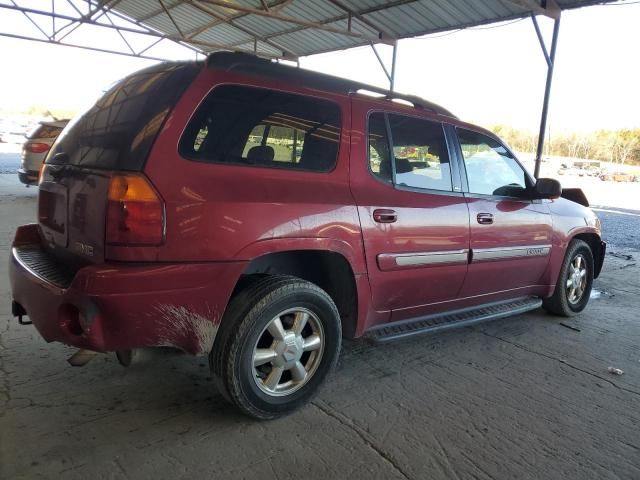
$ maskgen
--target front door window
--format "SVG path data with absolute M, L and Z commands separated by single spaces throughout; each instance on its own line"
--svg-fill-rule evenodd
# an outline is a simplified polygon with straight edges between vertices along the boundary
M 502 144 L 490 137 L 473 131 L 458 129 L 458 136 L 466 170 L 470 193 L 475 194 L 498 196 L 522 197 L 527 187 L 525 172 L 512 155 Z

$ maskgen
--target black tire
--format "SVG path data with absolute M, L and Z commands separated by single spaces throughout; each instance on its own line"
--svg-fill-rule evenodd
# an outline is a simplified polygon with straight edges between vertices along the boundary
M 547 311 L 556 315 L 567 317 L 573 316 L 584 310 L 589 300 L 593 282 L 594 268 L 594 261 L 592 252 L 588 244 L 581 240 L 575 239 L 570 242 L 565 255 L 553 295 L 543 300 L 543 306 Z M 586 282 L 579 299 L 570 300 L 570 295 L 568 289 L 568 284 L 570 277 L 572 264 L 579 256 L 586 262 Z
M 225 314 L 213 349 L 209 356 L 211 369 L 225 397 L 238 406 L 243 413 L 258 419 L 273 419 L 290 413 L 308 402 L 316 393 L 326 377 L 335 367 L 339 354 L 341 342 L 341 325 L 339 313 L 330 296 L 316 285 L 295 277 L 278 275 L 257 278 L 234 296 L 229 305 Z M 296 386 L 291 371 L 289 381 L 296 390 L 289 393 L 267 393 L 264 386 L 267 379 L 260 377 L 259 368 L 274 369 L 271 362 L 262 367 L 254 367 L 254 349 L 268 336 L 266 328 L 273 323 L 275 317 L 281 318 L 283 327 L 289 316 L 278 317 L 280 313 L 297 308 L 309 312 L 311 316 L 306 329 L 313 323 L 321 331 L 322 342 L 314 361 L 314 369 L 307 372 L 308 376 Z M 285 330 L 290 337 L 293 330 Z M 311 362 L 311 352 L 306 361 Z M 276 389 L 281 386 L 276 380 Z M 272 346 L 277 343 L 274 336 Z

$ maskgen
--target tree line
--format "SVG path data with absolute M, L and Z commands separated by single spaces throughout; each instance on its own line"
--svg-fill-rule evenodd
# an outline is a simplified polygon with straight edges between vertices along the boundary
M 640 128 L 635 129 L 601 130 L 590 132 L 553 134 L 552 136 L 547 135 L 544 151 L 544 155 L 550 155 L 613 162 L 621 165 L 628 164 L 640 165 Z M 502 125 L 496 125 L 489 128 L 508 143 L 515 151 L 528 152 L 535 152 L 537 145 L 537 134 Z

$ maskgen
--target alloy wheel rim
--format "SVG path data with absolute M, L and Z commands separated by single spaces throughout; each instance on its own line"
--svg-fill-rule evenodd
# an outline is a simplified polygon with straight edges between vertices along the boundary
M 568 302 L 573 305 L 578 304 L 582 299 L 586 290 L 587 280 L 587 265 L 586 260 L 583 255 L 579 254 L 572 259 L 569 267 L 568 276 L 566 283 L 566 290 Z
M 252 352 L 253 378 L 259 389 L 270 396 L 286 396 L 302 388 L 314 375 L 320 363 L 324 349 L 325 340 L 323 327 L 317 315 L 306 308 L 297 307 L 286 310 L 273 317 L 259 335 Z

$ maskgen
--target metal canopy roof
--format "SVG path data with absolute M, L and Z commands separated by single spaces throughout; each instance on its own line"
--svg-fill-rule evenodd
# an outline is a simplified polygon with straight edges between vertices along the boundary
M 526 17 L 531 17 L 547 66 L 547 75 L 536 154 L 535 177 L 538 177 L 544 142 L 550 93 L 562 10 L 612 2 L 616 0 L 54 0 L 34 3 L 27 0 L 0 0 L 0 11 L 21 12 L 37 30 L 32 36 L 0 30 L 0 36 L 38 41 L 158 60 L 148 52 L 162 41 L 175 42 L 198 53 L 207 54 L 219 51 L 240 51 L 270 58 L 296 59 L 303 56 L 367 45 L 371 46 L 391 84 L 386 97 L 393 98 L 397 41 L 406 38 Z M 103 47 L 92 40 L 88 44 L 69 41 L 68 37 L 84 26 L 117 32 L 128 50 L 122 51 L 110 46 Z M 555 19 L 550 49 L 544 40 L 536 18 L 538 14 Z M 390 72 L 386 67 L 375 47 L 379 43 L 394 45 Z M 132 42 L 132 36 L 145 37 L 148 43 L 142 47 Z M 423 100 L 404 96 L 415 105 L 428 104 Z
M 294 59 L 298 57 L 375 43 L 393 43 L 399 39 L 518 18 L 535 14 L 542 14 L 556 18 L 562 10 L 606 2 L 593 0 L 516 0 L 331 0 L 115 0 L 104 2 L 104 7 L 120 13 L 206 53 L 218 50 L 236 50 L 250 52 L 263 56 Z
M 173 41 L 203 54 L 221 50 L 243 51 L 271 58 L 295 59 L 299 57 L 376 43 L 396 44 L 400 39 L 542 14 L 557 19 L 562 10 L 610 2 L 614 0 L 226 0 L 54 0 L 50 2 L 23 0 L 0 0 L 0 12 L 4 15 L 11 11 L 23 13 L 34 27 L 32 35 L 8 30 L 0 31 L 0 35 L 154 59 L 153 46 L 162 41 Z M 118 32 L 119 38 L 113 41 L 77 40 L 79 32 L 97 28 Z M 148 44 L 141 46 L 135 40 L 143 37 Z

